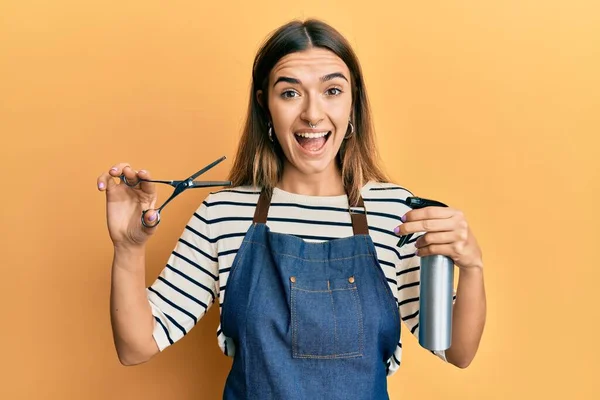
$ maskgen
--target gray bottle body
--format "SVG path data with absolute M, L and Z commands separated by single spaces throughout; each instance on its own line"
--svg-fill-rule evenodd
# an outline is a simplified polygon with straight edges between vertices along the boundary
M 421 258 L 420 281 L 419 342 L 421 346 L 429 350 L 443 351 L 450 347 L 452 334 L 452 317 L 454 286 L 454 264 L 451 258 L 441 255 L 432 255 Z

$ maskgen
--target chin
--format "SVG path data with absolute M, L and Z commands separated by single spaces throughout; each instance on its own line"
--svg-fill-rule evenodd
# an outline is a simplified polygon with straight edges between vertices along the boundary
M 323 174 L 328 172 L 337 170 L 337 152 L 329 151 L 324 153 L 319 157 L 307 157 L 303 154 L 294 154 L 290 162 L 291 166 L 303 175 L 308 175 Z

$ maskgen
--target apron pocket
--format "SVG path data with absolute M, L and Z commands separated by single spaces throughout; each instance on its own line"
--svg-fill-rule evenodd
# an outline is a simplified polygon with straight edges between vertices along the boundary
M 291 288 L 292 354 L 294 358 L 311 358 L 326 359 L 358 357 L 362 356 L 364 339 L 362 310 L 357 287 L 357 279 L 352 276 L 347 278 L 310 280 L 294 277 L 290 278 Z

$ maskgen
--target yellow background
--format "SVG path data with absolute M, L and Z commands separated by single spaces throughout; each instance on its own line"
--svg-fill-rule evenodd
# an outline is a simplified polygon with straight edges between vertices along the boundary
M 405 347 L 402 370 L 389 380 L 391 399 L 599 399 L 598 229 L 600 94 L 600 6 L 594 0 L 416 1 L 261 2 L 145 1 L 107 2 L 4 0 L 0 6 L 0 112 L 2 193 L 0 210 L 1 236 L 1 399 L 219 399 L 230 362 L 216 347 L 217 306 L 187 337 L 145 365 L 127 368 L 120 365 L 113 348 L 109 317 L 109 288 L 112 251 L 105 224 L 104 197 L 95 187 L 97 176 L 120 160 L 151 171 L 156 179 L 181 179 L 224 154 L 230 157 L 206 176 L 223 180 L 231 165 L 246 107 L 253 57 L 260 43 L 270 31 L 293 18 L 320 17 L 339 29 L 352 42 L 362 63 L 373 108 L 379 144 L 386 168 L 397 182 L 421 196 L 438 199 L 464 211 L 484 251 L 488 305 L 487 327 L 476 359 L 466 371 L 439 362 L 404 331 Z M 189 217 L 208 191 L 187 192 L 164 210 L 162 225 L 148 245 L 147 281 L 150 285 L 162 268 Z M 161 188 L 162 200 L 171 190 Z

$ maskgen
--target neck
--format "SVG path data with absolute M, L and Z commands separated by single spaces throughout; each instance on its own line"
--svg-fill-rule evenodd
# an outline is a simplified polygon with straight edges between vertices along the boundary
M 335 162 L 331 162 L 331 168 L 321 172 L 308 175 L 301 172 L 286 162 L 283 171 L 282 177 L 277 187 L 285 191 L 298 194 L 312 196 L 336 196 L 346 194 L 341 175 L 341 172 Z

